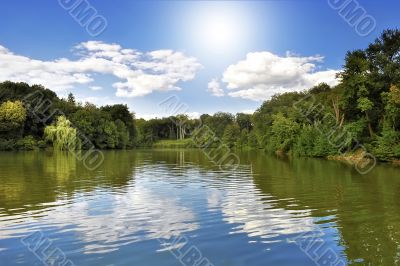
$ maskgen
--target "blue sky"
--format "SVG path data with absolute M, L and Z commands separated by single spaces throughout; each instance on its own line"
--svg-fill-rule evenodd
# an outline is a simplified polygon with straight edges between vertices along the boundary
M 107 27 L 100 35 L 93 37 L 56 0 L 27 1 L 19 0 L 5 0 L 0 2 L 2 13 L 0 32 L 0 79 L 22 80 L 31 83 L 40 81 L 63 97 L 71 91 L 82 101 L 88 100 L 98 104 L 125 103 L 140 117 L 163 116 L 163 111 L 157 104 L 170 95 L 177 95 L 181 101 L 189 106 L 189 113 L 213 113 L 217 111 L 237 112 L 254 110 L 274 93 L 293 90 L 301 90 L 317 82 L 324 81 L 334 85 L 333 75 L 341 68 L 346 51 L 365 47 L 385 29 L 399 27 L 399 20 L 400 1 L 357 1 L 376 22 L 376 28 L 367 36 L 362 36 L 340 16 L 339 11 L 331 8 L 328 0 L 231 2 L 155 1 L 108 1 L 92 0 L 88 1 L 107 22 Z

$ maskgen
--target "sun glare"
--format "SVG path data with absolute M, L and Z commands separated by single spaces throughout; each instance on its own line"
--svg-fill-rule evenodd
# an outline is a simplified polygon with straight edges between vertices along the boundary
M 240 34 L 240 28 L 234 20 L 235 19 L 222 15 L 216 16 L 206 16 L 206 21 L 203 22 L 202 28 L 199 33 L 201 37 L 203 45 L 208 48 L 215 49 L 225 49 L 230 46 L 234 45 L 236 37 L 235 33 Z
M 190 30 L 191 41 L 193 45 L 204 52 L 211 53 L 227 53 L 235 50 L 241 46 L 246 38 L 248 33 L 250 30 L 247 24 L 246 13 L 236 8 L 225 9 L 212 7 L 211 8 L 196 10 L 189 19 L 191 22 L 188 26 Z

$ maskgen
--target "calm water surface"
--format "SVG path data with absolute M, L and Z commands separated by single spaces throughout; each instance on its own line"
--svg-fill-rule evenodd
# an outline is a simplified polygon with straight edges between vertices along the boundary
M 0 153 L 0 265 L 43 265 L 55 258 L 53 251 L 62 252 L 72 265 L 195 265 L 194 260 L 202 266 L 211 265 L 316 265 L 400 265 L 400 169 L 382 164 L 365 177 L 344 164 L 314 159 L 280 159 L 258 152 L 240 153 L 241 165 L 236 172 L 222 172 L 199 150 L 142 150 L 138 151 L 105 151 L 105 162 L 95 171 L 89 171 L 72 156 L 42 152 L 12 153 Z

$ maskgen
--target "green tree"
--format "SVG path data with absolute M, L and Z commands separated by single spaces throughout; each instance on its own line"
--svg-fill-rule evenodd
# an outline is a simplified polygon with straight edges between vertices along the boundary
M 233 123 L 234 121 L 234 117 L 232 114 L 224 112 L 218 112 L 213 115 L 206 118 L 203 122 L 203 124 L 207 125 L 215 134 L 217 137 L 222 138 L 225 129 L 228 125 Z
M 380 136 L 378 136 L 376 141 L 374 143 L 373 153 L 378 159 L 386 161 L 392 159 L 390 158 L 400 157 L 400 133 L 396 131 L 391 127 L 387 125 L 385 125 Z
M 67 97 L 67 102 L 70 104 L 75 106 L 76 104 L 75 96 L 71 93 L 69 93 Z
M 45 137 L 47 140 L 52 142 L 55 149 L 60 150 L 69 151 L 73 150 L 80 149 L 80 143 L 77 137 L 77 129 L 73 128 L 70 121 L 64 116 L 59 116 L 55 124 L 45 127 Z
M 120 104 L 116 104 L 114 105 L 107 105 L 103 107 L 101 107 L 101 110 L 109 114 L 110 114 L 112 120 L 115 121 L 119 119 L 120 120 L 124 123 L 129 133 L 129 137 L 131 144 L 135 141 L 137 129 L 136 130 L 135 119 L 135 114 L 130 112 L 128 107 L 126 106 L 128 105 Z
M 94 141 L 97 147 L 101 149 L 115 149 L 118 143 L 118 131 L 116 126 L 114 122 L 111 121 L 104 118 L 101 118 L 98 123 L 96 127 L 96 131 Z
M 270 144 L 272 148 L 276 151 L 288 152 L 291 148 L 295 140 L 300 127 L 296 122 L 286 117 L 281 113 L 272 116 L 273 120 L 271 129 Z
M 239 126 L 236 124 L 233 124 L 229 125 L 225 128 L 222 140 L 228 147 L 232 148 L 234 147 L 237 140 L 241 133 L 240 130 Z
M 249 132 L 252 128 L 251 115 L 249 114 L 241 113 L 237 113 L 235 119 L 236 123 L 239 125 L 240 129 L 240 130 L 247 129 Z
M 12 101 L 8 101 L 3 103 L 0 105 L 0 131 L 11 133 L 15 133 L 15 130 L 22 129 L 23 126 L 25 122 L 27 115 L 26 109 L 24 107 L 21 101 L 17 101 L 13 102 Z
M 258 149 L 260 145 L 259 144 L 257 137 L 254 131 L 250 131 L 248 134 L 248 147 L 251 148 L 256 148 Z
M 116 147 L 120 149 L 125 149 L 129 142 L 129 133 L 126 126 L 125 125 L 121 120 L 117 119 L 115 122 L 117 133 L 117 142 Z

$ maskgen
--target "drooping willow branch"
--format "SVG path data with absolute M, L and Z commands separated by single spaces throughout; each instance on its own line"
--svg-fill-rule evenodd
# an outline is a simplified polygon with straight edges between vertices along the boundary
M 66 151 L 79 150 L 81 147 L 79 138 L 77 136 L 77 129 L 73 128 L 70 121 L 64 116 L 59 116 L 55 124 L 45 127 L 45 138 L 53 143 L 54 148 L 58 150 Z

